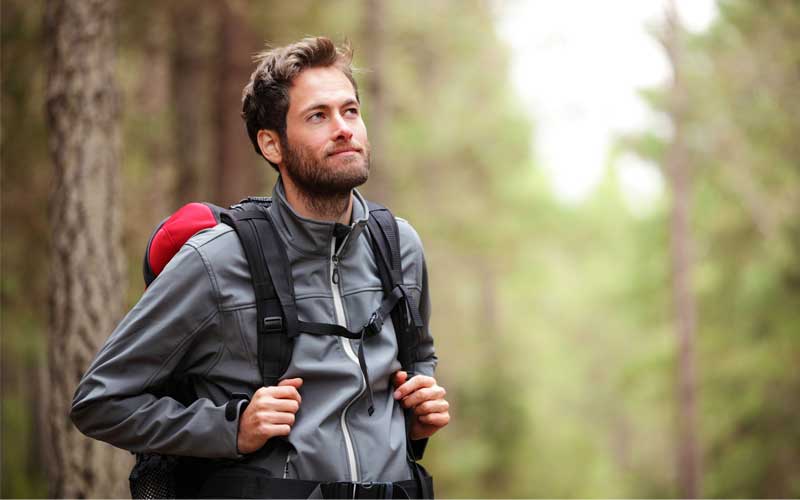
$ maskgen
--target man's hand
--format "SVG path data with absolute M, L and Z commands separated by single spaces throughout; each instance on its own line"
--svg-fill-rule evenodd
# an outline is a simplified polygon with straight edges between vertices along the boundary
M 295 420 L 295 414 L 298 410 L 301 402 L 301 397 L 298 391 L 303 382 L 301 378 L 294 378 L 280 381 L 277 386 L 262 387 L 256 391 L 240 418 L 237 446 L 240 453 L 244 454 L 251 453 L 261 448 L 272 437 L 288 435 Z
M 418 374 L 409 380 L 406 371 L 399 371 L 394 374 L 393 381 L 395 389 L 394 398 L 400 401 L 404 408 L 413 408 L 414 419 L 411 428 L 411 438 L 415 440 L 428 437 L 449 423 L 450 418 L 449 411 L 449 404 L 444 398 L 446 392 L 444 388 L 439 386 L 434 378 Z

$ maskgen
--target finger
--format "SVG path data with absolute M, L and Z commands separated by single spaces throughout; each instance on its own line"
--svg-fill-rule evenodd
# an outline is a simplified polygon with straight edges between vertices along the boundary
M 403 384 L 407 380 L 408 376 L 407 372 L 403 371 L 398 371 L 394 373 L 393 380 L 393 385 L 395 389 L 396 389 Z
M 267 437 L 286 436 L 290 434 L 291 428 L 288 424 L 262 424 L 261 429 L 264 435 L 269 436 Z
M 284 386 L 273 386 L 271 393 L 272 397 L 278 399 L 293 399 L 300 403 L 302 399 L 298 391 L 295 387 L 290 385 Z
M 298 389 L 302 386 L 303 382 L 302 378 L 294 378 L 290 379 L 286 379 L 282 380 L 278 383 L 278 386 L 292 386 Z
M 440 386 L 437 385 L 432 387 L 425 387 L 415 391 L 402 400 L 402 405 L 406 408 L 413 408 L 425 401 L 439 399 L 443 399 L 447 392 Z
M 260 398 L 264 397 L 269 396 L 270 391 L 270 387 L 267 387 L 263 386 L 256 390 L 256 391 L 251 399 L 251 401 L 255 401 Z
M 261 411 L 258 415 L 261 422 L 265 422 L 269 424 L 277 425 L 284 424 L 291 426 L 295 423 L 295 417 L 294 413 L 287 412 L 273 411 Z
M 274 411 L 281 412 L 296 413 L 299 409 L 300 404 L 297 400 L 293 399 L 276 399 L 272 398 L 261 408 L 266 411 Z
M 418 405 L 414 409 L 414 415 L 420 416 L 433 413 L 437 413 L 446 412 L 449 408 L 449 404 L 446 400 L 442 399 L 433 400 L 425 401 Z
M 415 376 L 398 387 L 394 394 L 395 399 L 401 399 L 418 390 L 423 387 L 430 387 L 436 384 L 435 379 L 431 377 L 420 375 Z
M 437 427 L 442 427 L 448 424 L 450 419 L 450 416 L 448 412 L 444 412 L 440 413 L 433 413 L 421 416 L 417 419 L 423 424 L 430 425 Z

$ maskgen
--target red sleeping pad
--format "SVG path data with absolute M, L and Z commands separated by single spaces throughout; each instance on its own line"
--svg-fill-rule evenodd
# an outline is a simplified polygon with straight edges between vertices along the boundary
M 221 207 L 208 203 L 193 202 L 185 205 L 161 222 L 154 231 L 148 242 L 145 253 L 143 270 L 145 285 L 148 286 L 163 270 L 167 264 L 189 238 L 201 230 L 216 226 L 220 221 Z

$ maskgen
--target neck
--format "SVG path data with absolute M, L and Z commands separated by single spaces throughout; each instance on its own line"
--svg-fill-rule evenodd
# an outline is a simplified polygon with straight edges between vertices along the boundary
M 338 222 L 346 225 L 350 223 L 352 211 L 352 192 L 337 194 L 326 194 L 308 193 L 303 190 L 287 176 L 281 176 L 283 183 L 287 201 L 296 212 L 303 217 L 316 220 L 330 222 Z

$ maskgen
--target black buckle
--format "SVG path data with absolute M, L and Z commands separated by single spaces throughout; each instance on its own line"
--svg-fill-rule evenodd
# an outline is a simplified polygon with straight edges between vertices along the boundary
M 265 333 L 269 333 L 271 334 L 275 333 L 279 333 L 283 331 L 283 321 L 281 317 L 277 316 L 272 316 L 270 317 L 265 317 L 263 320 L 263 328 Z
M 367 333 L 374 335 L 378 335 L 382 329 L 384 323 L 384 319 L 378 314 L 378 311 L 373 312 L 364 328 Z
M 375 482 L 367 482 L 365 483 L 357 483 L 355 489 L 353 498 L 377 499 L 392 498 L 387 493 L 387 486 L 393 483 Z

